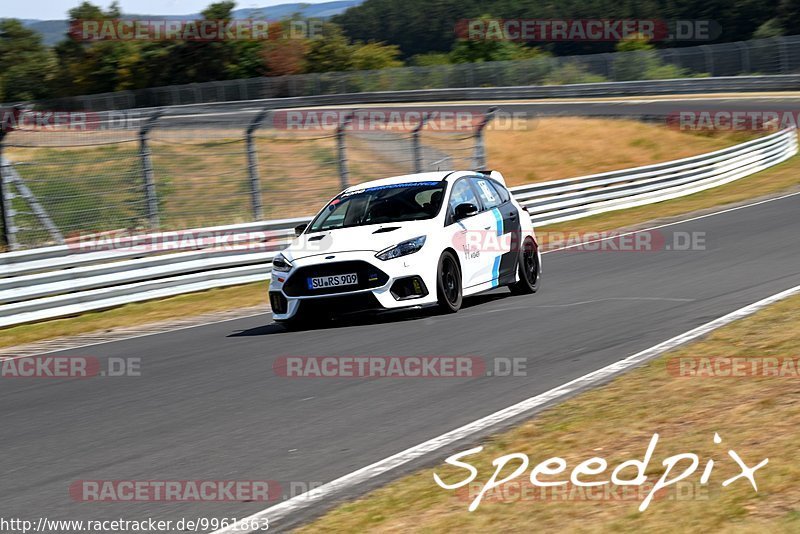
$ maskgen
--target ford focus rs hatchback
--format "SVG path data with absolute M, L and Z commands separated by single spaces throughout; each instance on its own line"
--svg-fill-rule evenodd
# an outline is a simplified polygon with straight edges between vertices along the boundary
M 274 258 L 269 294 L 274 319 L 278 322 L 304 321 L 325 315 L 420 306 L 438 306 L 443 312 L 457 312 L 461 306 L 463 297 L 504 286 L 519 294 L 536 292 L 541 274 L 541 258 L 530 216 L 511 196 L 500 173 L 493 171 L 455 171 L 424 173 L 388 178 L 360 184 L 347 189 L 331 200 L 308 225 L 299 227 L 294 242 Z

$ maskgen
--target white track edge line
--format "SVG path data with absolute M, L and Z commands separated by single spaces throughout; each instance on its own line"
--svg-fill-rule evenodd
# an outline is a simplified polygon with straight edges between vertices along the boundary
M 311 492 L 299 495 L 249 516 L 226 528 L 215 531 L 211 534 L 239 534 L 250 531 L 242 527 L 256 519 L 269 519 L 272 526 L 275 521 L 341 492 L 347 490 L 420 457 L 538 407 L 563 398 L 578 390 L 602 381 L 654 358 L 678 346 L 703 336 L 712 331 L 755 313 L 767 306 L 800 293 L 799 285 L 753 303 L 621 360 L 568 382 L 562 385 L 513 405 L 367 466 L 318 487 Z

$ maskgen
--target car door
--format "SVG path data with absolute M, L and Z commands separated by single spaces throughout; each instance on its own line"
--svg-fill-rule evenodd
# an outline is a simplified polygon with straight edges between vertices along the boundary
M 521 225 L 518 210 L 510 200 L 510 195 L 506 189 L 488 177 L 475 177 L 471 179 L 485 209 L 491 213 L 494 224 L 494 235 L 487 235 L 485 249 L 492 254 L 491 279 L 494 285 L 502 285 L 513 283 L 516 279 L 519 245 L 521 237 Z
M 462 287 L 468 288 L 491 280 L 492 259 L 488 258 L 482 247 L 482 238 L 494 225 L 494 218 L 490 211 L 485 210 L 473 185 L 468 178 L 462 178 L 453 183 L 447 205 L 448 212 L 445 221 L 445 228 L 448 242 L 458 253 L 462 271 Z M 454 215 L 456 206 L 464 203 L 472 203 L 478 208 L 478 214 L 456 221 Z

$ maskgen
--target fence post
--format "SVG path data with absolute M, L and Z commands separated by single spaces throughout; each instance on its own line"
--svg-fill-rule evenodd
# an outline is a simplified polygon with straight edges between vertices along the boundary
M 788 52 L 785 38 L 777 37 L 780 53 L 780 74 L 785 74 L 789 72 Z
M 345 130 L 354 117 L 355 111 L 352 111 L 342 117 L 337 128 L 336 135 L 338 159 L 338 165 L 341 187 L 343 189 L 349 188 L 349 173 L 346 152 L 346 135 Z
M 13 197 L 10 188 L 10 173 L 7 172 L 7 164 L 3 152 L 3 142 L 4 138 L 7 133 L 7 125 L 4 120 L 0 132 L 0 251 L 13 250 L 17 250 L 19 246 L 16 236 L 17 230 L 14 220 L 14 213 L 11 201 Z
M 412 132 L 412 146 L 414 165 L 414 172 L 418 173 L 422 172 L 423 164 L 423 158 L 421 142 L 420 143 L 421 132 L 430 117 L 427 113 L 424 113 L 420 121 Z
M 714 66 L 713 53 L 711 48 L 707 45 L 702 45 L 698 47 L 702 50 L 705 58 L 706 69 L 710 76 L 714 77 Z
M 484 139 L 484 129 L 494 117 L 499 108 L 494 106 L 489 108 L 482 121 L 477 127 L 474 134 L 475 139 L 474 150 L 474 169 L 481 169 L 485 167 L 486 163 Z
M 248 165 L 248 171 L 250 186 L 251 203 L 254 220 L 259 220 L 263 219 L 263 214 L 260 181 L 258 166 L 257 150 L 255 146 L 253 134 L 261 125 L 265 119 L 272 111 L 265 108 L 256 115 L 249 125 L 246 131 L 246 146 Z
M 742 67 L 742 73 L 749 74 L 751 70 L 750 63 L 750 57 L 749 48 L 746 43 L 740 42 L 734 43 L 740 51 L 740 63 Z
M 139 132 L 140 150 L 140 154 L 144 183 L 144 189 L 146 205 L 146 213 L 149 225 L 151 229 L 156 230 L 159 228 L 158 202 L 149 145 L 149 134 L 155 123 L 163 114 L 163 110 L 156 110 L 151 116 L 146 119 Z

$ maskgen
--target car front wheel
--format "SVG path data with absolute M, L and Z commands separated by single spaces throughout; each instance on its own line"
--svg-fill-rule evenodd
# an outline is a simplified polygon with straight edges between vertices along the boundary
M 437 283 L 437 291 L 438 303 L 440 310 L 446 313 L 455 313 L 460 309 L 462 302 L 462 287 L 461 272 L 457 261 L 454 255 L 450 251 L 445 251 L 441 256 L 438 264 Z

